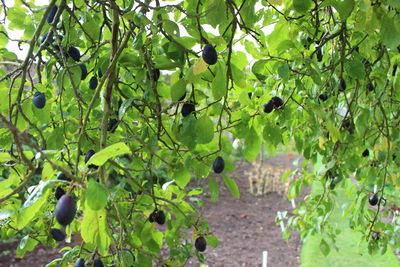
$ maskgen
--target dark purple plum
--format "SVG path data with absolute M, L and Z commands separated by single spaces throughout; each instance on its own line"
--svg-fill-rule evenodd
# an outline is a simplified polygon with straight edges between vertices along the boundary
M 76 204 L 74 199 L 72 195 L 63 195 L 58 201 L 55 210 L 55 215 L 57 222 L 61 225 L 66 226 L 70 224 L 73 220 L 76 214 Z

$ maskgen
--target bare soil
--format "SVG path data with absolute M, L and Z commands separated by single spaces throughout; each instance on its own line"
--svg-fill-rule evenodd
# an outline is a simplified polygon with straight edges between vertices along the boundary
M 204 253 L 206 260 L 206 264 L 210 267 L 218 267 L 227 266 L 236 267 L 240 266 L 245 267 L 262 266 L 262 257 L 263 251 L 268 251 L 268 266 L 299 266 L 300 245 L 300 240 L 298 234 L 293 234 L 287 243 L 282 239 L 280 226 L 275 224 L 275 218 L 278 211 L 292 210 L 291 204 L 286 198 L 274 193 L 257 196 L 250 194 L 248 180 L 245 176 L 245 170 L 251 166 L 248 162 L 237 167 L 237 171 L 230 175 L 238 184 L 241 195 L 240 200 L 232 197 L 230 191 L 223 185 L 222 178 L 219 182 L 220 186 L 220 195 L 218 203 L 211 203 L 210 197 L 206 195 L 203 199 L 208 203 L 201 208 L 204 218 L 209 222 L 210 228 L 213 234 L 219 238 L 221 244 L 216 248 L 209 247 Z M 266 160 L 267 163 L 276 166 L 282 166 L 292 167 L 292 162 L 286 155 L 282 155 Z M 189 266 L 199 266 L 194 263 Z
M 222 179 L 219 179 L 220 189 L 219 202 L 211 203 L 209 195 L 205 194 L 202 199 L 207 203 L 200 208 L 204 217 L 209 223 L 211 232 L 219 239 L 220 243 L 216 249 L 208 246 L 204 254 L 208 267 L 233 267 L 240 266 L 245 267 L 262 266 L 262 251 L 268 251 L 268 266 L 299 266 L 300 242 L 298 234 L 293 234 L 288 243 L 282 239 L 280 227 L 275 222 L 277 211 L 292 210 L 290 202 L 283 197 L 275 193 L 271 193 L 260 196 L 254 196 L 249 193 L 249 183 L 244 174 L 245 170 L 251 166 L 247 163 L 240 163 L 236 172 L 229 175 L 237 182 L 241 195 L 241 199 L 235 199 L 223 184 Z M 44 266 L 52 260 L 60 256 L 59 249 L 47 248 L 39 246 L 32 252 L 28 252 L 22 260 L 14 255 L 18 242 L 0 244 L 0 267 L 23 267 Z M 265 161 L 273 165 L 278 166 L 291 166 L 291 160 L 284 154 Z M 186 266 L 199 266 L 197 259 L 192 259 Z M 205 178 L 203 186 L 207 186 Z

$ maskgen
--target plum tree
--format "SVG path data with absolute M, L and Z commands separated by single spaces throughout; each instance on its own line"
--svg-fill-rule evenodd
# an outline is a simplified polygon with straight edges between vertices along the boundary
M 52 238 L 57 241 L 64 241 L 66 237 L 66 234 L 60 229 L 54 228 L 53 227 L 50 231 Z
M 66 231 L 82 236 L 82 241 L 63 250 L 62 265 L 71 266 L 79 256 L 91 263 L 100 257 L 106 266 L 122 264 L 118 253 L 125 247 L 133 250 L 136 266 L 184 266 L 191 256 L 204 263 L 204 256 L 187 246 L 192 240 L 188 232 L 204 234 L 210 247 L 218 246 L 218 239 L 197 207 L 201 194 L 207 193 L 216 202 L 223 186 L 236 198 L 240 197 L 237 181 L 231 174 L 235 170 L 237 157 L 253 162 L 261 151 L 272 153 L 292 149 L 304 159 L 296 168 L 299 175 L 288 174 L 289 189 L 287 196 L 291 201 L 302 194 L 302 189 L 311 186 L 323 189 L 315 196 L 313 187 L 295 209 L 279 219 L 286 226 L 282 236 L 287 240 L 294 230 L 304 237 L 322 234 L 326 242 L 322 249 L 337 245 L 338 225 L 329 216 L 338 210 L 354 231 L 361 233 L 360 248 L 365 247 L 374 232 L 383 233 L 370 254 L 400 247 L 400 230 L 395 226 L 399 200 L 399 157 L 393 157 L 400 151 L 399 138 L 399 61 L 398 15 L 400 7 L 392 1 L 340 1 L 284 0 L 266 1 L 180 0 L 172 4 L 167 1 L 76 1 L 54 0 L 44 4 L 39 1 L 5 1 L 0 7 L 0 16 L 4 22 L 0 27 L 0 97 L 4 100 L 0 105 L 0 189 L 1 238 L 18 238 L 21 232 L 26 236 L 19 247 L 20 254 L 40 243 L 47 244 L 49 237 L 49 222 L 54 222 L 54 202 L 61 203 L 73 195 L 78 202 L 69 209 L 79 208 Z M 166 218 L 163 228 L 147 222 L 155 220 L 154 208 L 163 211 Z M 377 194 L 378 200 L 374 207 L 368 203 L 372 188 Z M 60 171 L 73 181 L 66 182 L 53 179 Z M 346 192 L 346 204 L 336 208 L 342 190 Z M 95 163 L 88 163 L 95 150 L 97 155 Z M 224 164 L 217 164 L 216 156 L 222 156 Z M 56 207 L 56 213 L 69 214 Z M 22 33 L 13 37 L 14 30 Z M 35 97 L 34 92 L 44 93 Z
M 215 65 L 218 59 L 218 55 L 215 49 L 211 44 L 207 44 L 203 49 L 202 57 L 204 61 L 205 62 L 210 65 Z
M 46 98 L 44 94 L 44 93 L 37 91 L 34 95 L 32 101 L 35 107 L 39 108 L 40 109 L 44 108 L 44 107 L 46 103 Z
M 76 204 L 73 196 L 71 195 L 63 195 L 58 201 L 56 206 L 55 209 L 55 217 L 58 223 L 61 225 L 65 226 L 70 224 L 73 220 L 76 214 Z
M 196 238 L 195 242 L 195 246 L 196 250 L 200 252 L 204 252 L 206 250 L 207 244 L 206 239 L 202 236 L 200 236 Z
M 215 173 L 219 173 L 223 172 L 223 171 L 225 167 L 225 163 L 224 159 L 220 156 L 218 156 L 215 160 L 213 164 L 213 170 Z

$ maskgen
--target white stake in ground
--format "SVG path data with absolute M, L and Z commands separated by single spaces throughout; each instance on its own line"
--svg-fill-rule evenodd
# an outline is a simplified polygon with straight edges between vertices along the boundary
M 268 252 L 267 251 L 263 251 L 262 260 L 262 267 L 267 267 L 268 256 Z

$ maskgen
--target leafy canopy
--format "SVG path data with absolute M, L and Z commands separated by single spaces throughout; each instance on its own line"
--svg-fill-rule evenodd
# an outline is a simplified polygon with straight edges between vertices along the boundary
M 358 191 L 351 195 L 351 205 L 342 207 L 342 215 L 349 218 L 349 227 L 362 233 L 362 240 L 368 240 L 370 252 L 385 251 L 388 245 L 400 247 L 398 211 L 400 179 L 398 175 L 400 159 L 399 135 L 400 71 L 396 68 L 400 62 L 400 5 L 398 0 L 325 0 L 242 0 L 129 1 L 125 0 L 107 1 L 53 0 L 46 6 L 37 6 L 33 0 L 16 1 L 13 6 L 0 5 L 0 25 L 0 125 L 0 232 L 2 240 L 24 234 L 18 249 L 19 256 L 41 243 L 55 245 L 49 233 L 51 228 L 60 226 L 54 218 L 55 190 L 59 186 L 76 198 L 78 211 L 74 221 L 65 229 L 68 235 L 79 232 L 84 242 L 66 251 L 62 259 L 56 259 L 51 265 L 73 263 L 79 256 L 90 261 L 100 256 L 105 263 L 117 263 L 122 266 L 159 264 L 181 266 L 194 254 L 203 262 L 203 255 L 194 249 L 194 239 L 203 235 L 211 246 L 219 244 L 196 208 L 203 203 L 196 196 L 208 190 L 213 202 L 218 200 L 218 181 L 222 181 L 235 197 L 241 197 L 236 183 L 227 173 L 234 170 L 232 139 L 240 139 L 243 145 L 240 155 L 253 162 L 263 145 L 272 152 L 277 146 L 294 144 L 296 149 L 305 159 L 300 178 L 292 182 L 288 197 L 293 200 L 305 186 L 318 182 L 323 189 L 320 193 L 307 196 L 288 220 L 289 226 L 300 231 L 303 238 L 318 232 L 325 233 L 333 242 L 337 231 L 331 221 L 335 189 L 343 187 L 350 178 Z M 219 56 L 216 64 L 208 66 L 202 58 L 202 47 L 212 44 Z M 156 208 L 166 213 L 165 228 L 149 222 L 149 216 Z M 274 95 L 283 99 L 283 105 L 266 114 L 262 108 Z M 27 56 L 21 60 L 6 44 L 28 44 Z M 212 166 L 217 155 L 226 161 L 222 176 L 213 174 Z M 32 100 L 36 91 L 44 93 L 45 105 L 34 105 Z M 369 206 L 368 197 L 375 190 L 380 198 L 376 207 Z M 207 179 L 208 189 L 192 187 L 202 179 Z M 73 181 L 56 180 L 57 172 L 62 172 Z M 12 38 L 13 30 L 23 31 L 20 41 Z M 123 248 L 129 248 L 135 257 L 124 257 Z M 315 169 L 309 173 L 308 163 L 312 163 Z M 182 116 L 181 110 L 185 103 L 188 108 Z M 89 149 L 97 153 L 85 157 Z M 330 252 L 326 241 L 322 250 Z M 370 239 L 377 232 L 380 240 Z M 370 155 L 362 156 L 367 148 Z

